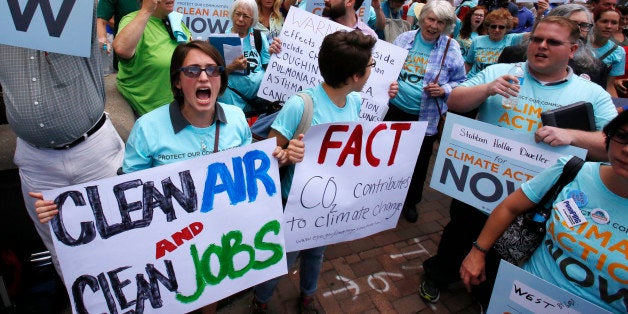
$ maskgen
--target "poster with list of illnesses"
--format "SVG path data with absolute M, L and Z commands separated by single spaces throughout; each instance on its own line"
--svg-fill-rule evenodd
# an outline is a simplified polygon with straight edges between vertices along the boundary
M 290 97 L 300 91 L 315 86 L 324 80 L 319 72 L 318 55 L 324 36 L 339 30 L 352 30 L 335 22 L 294 7 L 290 11 L 284 22 L 280 38 L 282 42 L 282 52 L 272 55 L 257 95 L 268 100 L 278 100 L 285 101 Z M 388 91 L 392 82 L 396 81 L 407 56 L 407 50 L 384 41 L 378 39 L 372 53 L 372 57 L 376 63 L 361 93 L 363 101 L 359 118 L 364 121 L 381 121 L 388 109 Z

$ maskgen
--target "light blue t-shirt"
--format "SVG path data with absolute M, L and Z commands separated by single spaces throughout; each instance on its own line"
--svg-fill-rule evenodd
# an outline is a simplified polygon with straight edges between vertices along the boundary
M 210 154 L 214 152 L 214 146 L 217 123 L 205 128 L 200 128 L 193 126 L 183 118 L 177 104 L 172 104 L 162 106 L 140 117 L 135 123 L 127 140 L 123 165 L 123 172 L 128 173 Z M 216 122 L 221 123 L 219 137 L 218 150 L 221 151 L 250 144 L 252 140 L 251 132 L 242 110 L 234 106 L 218 104 L 222 109 L 226 122 Z M 182 128 L 175 134 L 175 124 Z
M 619 45 L 616 49 L 602 60 L 605 64 L 611 66 L 611 69 L 608 76 L 620 76 L 625 74 L 626 53 L 624 49 Z M 611 49 L 613 48 L 615 44 L 612 40 L 608 40 L 606 44 L 600 48 L 594 49 L 595 54 L 597 57 L 601 57 Z
M 522 132 L 533 134 L 542 124 L 540 116 L 541 112 L 554 109 L 580 101 L 587 101 L 592 103 L 594 110 L 596 129 L 600 130 L 618 114 L 608 93 L 598 85 L 573 74 L 563 83 L 551 85 L 543 85 L 531 76 L 528 71 L 527 63 L 521 63 L 524 73 L 524 83 L 520 86 L 519 102 L 514 109 L 505 109 L 502 105 L 503 97 L 499 95 L 490 96 L 480 105 L 478 119 L 481 121 Z M 488 67 L 473 77 L 464 82 L 459 86 L 476 86 L 492 82 L 501 76 L 507 74 L 514 65 L 510 64 L 496 64 Z
M 510 46 L 520 44 L 525 33 L 518 33 L 516 34 L 508 34 L 500 41 L 496 42 L 491 40 L 488 35 L 479 36 L 473 39 L 470 47 L 465 55 L 463 55 L 467 64 L 472 64 L 472 67 L 468 73 L 466 78 L 471 78 L 479 72 L 488 66 L 497 63 L 497 61 L 504 48 Z
M 615 194 L 608 189 L 600 178 L 601 163 L 587 162 L 579 172 L 576 178 L 562 190 L 553 205 L 572 197 L 588 222 L 570 229 L 556 207 L 547 223 L 547 232 L 542 243 L 524 266 L 525 270 L 543 279 L 583 298 L 611 312 L 626 313 L 628 301 L 626 290 L 628 286 L 628 243 L 626 231 L 628 224 L 628 199 Z M 537 203 L 558 179 L 569 157 L 561 157 L 558 163 L 521 185 L 521 189 L 530 200 Z
M 471 45 L 473 39 L 477 38 L 479 36 L 477 32 L 472 32 L 469 38 L 463 38 L 459 35 L 455 37 L 455 40 L 459 43 L 462 56 L 465 57 Z
M 312 126 L 326 123 L 343 122 L 357 122 L 359 119 L 359 113 L 362 101 L 360 93 L 356 92 L 349 93 L 346 97 L 346 103 L 344 107 L 340 108 L 334 104 L 326 93 L 321 84 L 314 87 L 303 91 L 311 96 L 313 101 L 313 107 Z M 287 100 L 271 126 L 271 128 L 278 132 L 288 139 L 292 139 L 303 114 L 305 104 L 302 98 L 298 95 L 294 95 Z M 287 180 L 282 180 L 282 197 L 287 198 L 289 193 L 294 172 L 294 166 L 290 166 L 287 170 L 285 178 Z
M 420 110 L 420 102 L 423 90 L 425 72 L 428 66 L 428 61 L 431 51 L 434 46 L 435 42 L 426 42 L 418 31 L 413 46 L 409 51 L 407 57 L 397 80 L 399 87 L 399 92 L 395 98 L 391 99 L 391 103 L 406 112 L 416 115 L 418 115 Z M 441 66 L 439 64 L 435 66 Z
M 261 55 L 256 51 L 254 41 L 253 28 L 250 28 L 246 37 L 242 38 L 243 55 L 248 59 L 248 67 L 243 75 L 236 72 L 229 74 L 228 79 L 228 83 L 229 87 L 236 89 L 247 98 L 251 99 L 255 98 L 262 81 L 265 71 L 262 67 L 263 64 L 268 64 L 270 59 L 268 40 L 263 33 L 261 37 L 262 40 Z M 229 88 L 227 88 L 224 93 L 217 100 L 223 103 L 235 105 L 240 108 L 245 112 L 253 110 L 244 100 Z M 231 27 L 227 32 L 231 33 Z

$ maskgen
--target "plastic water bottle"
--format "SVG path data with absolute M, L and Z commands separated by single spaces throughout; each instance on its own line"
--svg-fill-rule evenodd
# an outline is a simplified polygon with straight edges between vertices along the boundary
M 518 81 L 519 86 L 523 85 L 524 77 L 524 72 L 522 68 L 520 63 L 516 63 L 511 69 L 508 73 L 509 74 L 516 77 Z M 511 109 L 515 107 L 518 104 L 519 96 L 515 97 L 511 96 L 507 98 L 503 96 L 503 101 L 502 103 L 503 107 L 507 109 Z M 511 83 L 515 83 L 512 80 Z

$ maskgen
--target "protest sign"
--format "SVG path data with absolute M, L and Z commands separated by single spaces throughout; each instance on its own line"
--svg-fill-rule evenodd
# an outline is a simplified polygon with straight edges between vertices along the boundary
M 44 51 L 86 57 L 90 57 L 91 52 L 92 30 L 95 3 L 90 1 L 45 0 L 9 0 L 0 2 L 0 28 L 3 34 L 0 38 L 0 44 L 36 49 Z
M 234 0 L 176 0 L 174 10 L 184 15 L 183 22 L 191 32 L 191 39 L 197 39 L 206 40 L 210 34 L 221 33 L 225 33 L 229 27 L 231 22 L 229 15 L 229 9 Z
M 272 55 L 257 95 L 265 99 L 286 101 L 289 97 L 304 89 L 313 87 L 323 81 L 322 77 L 319 72 L 318 55 L 323 38 L 328 34 L 341 30 L 352 30 L 344 26 L 294 7 L 289 12 L 284 23 L 280 37 L 282 41 L 282 52 Z M 373 51 L 373 59 L 377 62 L 361 93 L 363 100 L 360 115 L 362 121 L 381 121 L 388 109 L 388 91 L 391 83 L 396 81 L 407 56 L 407 50 L 383 41 L 377 41 Z
M 54 200 L 60 212 L 50 223 L 52 236 L 74 312 L 104 313 L 144 312 L 185 313 L 214 302 L 251 286 L 286 273 L 286 266 L 283 233 L 281 229 L 282 213 L 277 162 L 272 156 L 275 145 L 274 139 L 206 156 L 199 152 L 201 156 L 193 159 L 120 176 L 44 192 L 44 198 Z
M 586 149 L 570 146 L 563 146 L 553 147 L 543 143 L 535 143 L 533 135 L 518 132 L 479 121 L 448 113 L 447 118 L 430 182 L 430 187 L 479 209 L 489 214 L 497 205 L 524 182 L 530 179 L 543 170 L 555 164 L 560 156 L 573 155 L 584 159 L 586 155 Z
M 284 216 L 284 230 L 286 237 L 286 250 L 293 251 L 358 239 L 396 226 L 408 189 L 416 161 L 427 127 L 427 122 L 364 122 L 360 123 L 340 123 L 311 126 L 304 139 L 306 149 L 303 161 L 297 164 Z
M 502 260 L 499 265 L 499 269 L 491 297 L 487 313 L 566 313 L 574 314 L 579 313 L 600 313 L 598 314 L 611 313 L 596 305 L 574 294 L 560 288 L 544 280 L 529 273 L 522 269 Z

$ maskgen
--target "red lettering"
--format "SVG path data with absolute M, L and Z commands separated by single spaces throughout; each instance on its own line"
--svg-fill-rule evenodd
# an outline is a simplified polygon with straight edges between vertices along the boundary
M 163 239 L 156 243 L 156 260 L 164 256 L 165 256 L 166 252 L 172 252 L 175 250 L 185 242 L 190 240 L 199 234 L 203 229 L 203 224 L 200 222 L 193 222 L 187 227 L 183 229 L 172 234 L 171 237 L 174 243 L 173 243 L 166 239 Z
M 363 132 L 361 125 L 356 125 L 356 127 L 349 137 L 347 144 L 341 152 L 337 164 L 339 167 L 343 165 L 345 161 L 349 154 L 355 155 L 354 156 L 353 166 L 359 166 L 361 157 L 361 148 Z
M 393 145 L 388 163 L 389 166 L 393 164 L 395 159 L 397 150 L 401 135 L 401 133 L 410 129 L 412 124 L 408 123 L 394 123 L 392 124 L 391 125 L 391 130 L 395 130 L 396 131 Z
M 381 131 L 387 129 L 386 123 L 382 123 L 375 127 L 368 137 L 366 147 L 366 157 L 369 164 L 375 167 L 379 166 L 380 160 L 380 159 L 374 156 L 372 150 L 372 145 L 374 137 Z
M 347 132 L 350 126 L 346 125 L 331 125 L 328 129 L 323 140 L 319 153 L 318 162 L 319 164 L 323 164 L 325 160 L 328 149 L 333 148 L 338 148 L 342 147 L 342 142 L 338 141 L 331 141 L 331 137 L 334 132 Z
M 157 242 L 156 247 L 156 259 L 158 259 L 164 256 L 166 252 L 172 252 L 176 250 L 177 246 L 165 239 L 164 239 Z

